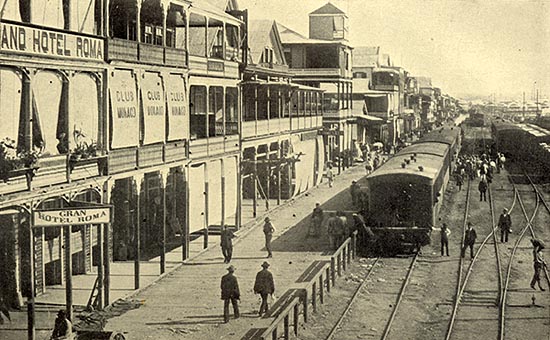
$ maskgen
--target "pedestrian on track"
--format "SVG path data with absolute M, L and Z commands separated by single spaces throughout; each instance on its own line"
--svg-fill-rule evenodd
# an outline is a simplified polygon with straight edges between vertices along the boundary
M 440 232 L 441 230 L 441 256 L 445 255 L 444 254 L 444 249 L 446 252 L 446 256 L 449 256 L 449 248 L 448 250 L 449 237 L 451 233 L 450 229 L 448 229 L 446 223 L 443 223 Z
M 508 238 L 509 234 L 511 231 L 512 224 L 511 217 L 508 213 L 508 211 L 505 207 L 499 218 L 498 226 L 499 226 L 501 233 L 501 243 L 503 243 L 508 242 Z
M 269 217 L 265 217 L 264 222 L 263 230 L 265 237 L 265 247 L 268 253 L 268 254 L 267 258 L 271 258 L 272 256 L 271 242 L 273 234 L 275 230 L 275 229 L 272 224 Z
M 471 259 L 473 259 L 474 255 L 474 253 L 473 249 L 477 236 L 475 229 L 472 227 L 472 223 L 468 221 L 467 226 L 467 230 L 465 231 L 464 240 L 464 244 L 461 250 L 461 257 L 464 258 L 466 250 L 469 246 L 470 250 Z
M 541 285 L 540 280 L 540 274 L 542 267 L 546 267 L 546 263 L 543 258 L 542 253 L 543 248 L 544 250 L 544 245 L 541 240 L 535 239 L 530 239 L 533 246 L 533 258 L 534 274 L 532 279 L 530 285 L 532 289 L 536 289 L 534 284 L 537 283 L 541 291 L 546 291 Z
M 232 264 L 227 269 L 228 273 L 222 277 L 221 282 L 221 298 L 224 302 L 224 322 L 227 323 L 229 322 L 229 304 L 232 303 L 235 320 L 240 317 L 238 302 L 240 299 L 240 292 L 237 278 L 233 275 L 236 269 Z
M 478 188 L 478 189 L 480 193 L 480 201 L 485 201 L 487 200 L 486 196 L 487 188 L 488 190 L 488 185 L 486 180 L 483 176 L 479 183 Z
M 455 177 L 456 181 L 456 185 L 457 185 L 459 191 L 461 191 L 461 190 L 463 183 L 464 180 L 462 174 L 459 172 L 458 172 Z
M 275 287 L 272 273 L 268 269 L 270 265 L 268 262 L 263 262 L 262 267 L 263 269 L 257 273 L 254 285 L 254 294 L 260 294 L 262 301 L 259 310 L 259 316 L 262 316 L 262 314 L 267 313 L 269 308 L 268 303 L 268 295 L 273 296 L 274 290 L 275 292 Z
M 223 253 L 224 259 L 224 263 L 228 263 L 232 260 L 233 246 L 232 239 L 236 237 L 233 232 L 229 229 L 228 228 L 225 224 L 222 228 L 220 237 L 221 241 L 222 255 Z

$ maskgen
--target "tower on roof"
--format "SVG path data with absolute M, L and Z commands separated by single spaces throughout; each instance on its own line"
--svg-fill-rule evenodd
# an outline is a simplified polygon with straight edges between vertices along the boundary
M 348 40 L 348 18 L 345 12 L 341 10 L 329 1 L 328 3 L 309 14 L 309 39 L 332 40 Z

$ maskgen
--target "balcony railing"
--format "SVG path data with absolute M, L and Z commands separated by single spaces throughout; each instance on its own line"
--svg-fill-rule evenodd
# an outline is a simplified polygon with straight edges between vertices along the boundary
M 339 68 L 292 68 L 290 71 L 297 77 L 303 77 L 307 76 L 312 77 L 339 77 L 343 76 L 343 71 Z
M 165 65 L 184 68 L 186 65 L 186 54 L 184 49 L 170 47 L 166 47 L 144 43 L 139 43 L 135 41 L 115 38 L 107 39 L 106 57 L 108 61 L 115 60 L 134 62 L 140 62 L 152 64 Z

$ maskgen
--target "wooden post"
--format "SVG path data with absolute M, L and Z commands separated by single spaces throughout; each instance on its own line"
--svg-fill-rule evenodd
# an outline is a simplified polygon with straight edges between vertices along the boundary
M 65 230 L 65 255 L 66 259 L 65 268 L 65 282 L 66 290 L 65 288 L 66 298 L 66 307 L 67 317 L 70 321 L 74 322 L 73 317 L 73 310 L 72 281 L 72 262 L 71 237 L 72 239 L 71 226 L 67 225 L 63 227 Z
M 162 228 L 161 243 L 160 266 L 160 274 L 163 274 L 165 272 L 166 256 L 166 221 L 167 213 L 166 215 L 167 203 L 167 187 L 170 170 L 169 168 L 164 168 L 159 172 L 162 189 L 162 210 L 163 208 L 162 217 Z
M 103 297 L 103 307 L 110 305 L 110 266 L 111 258 L 110 233 L 110 229 L 113 223 L 114 217 L 114 210 L 111 206 L 110 215 L 110 223 L 98 226 L 104 228 L 103 237 L 103 255 L 104 272 L 103 275 L 103 286 L 104 290 Z M 104 202 L 108 204 L 111 200 L 112 183 L 107 182 L 105 184 Z M 98 238 L 98 242 L 100 241 Z
M 296 304 L 293 309 L 294 309 L 293 322 L 294 332 L 295 336 L 298 336 L 298 332 L 299 314 L 299 306 L 300 305 Z
M 283 336 L 285 340 L 288 339 L 290 339 L 289 328 L 289 315 L 287 314 L 284 318 L 284 325 L 283 332 L 284 332 Z
M 281 203 L 281 169 L 282 163 L 278 163 L 277 166 L 277 205 L 280 205 Z M 281 149 L 281 145 L 282 144 L 278 143 L 278 147 L 277 154 L 279 158 L 282 158 L 283 157 Z
M 134 176 L 136 182 L 137 190 L 137 199 L 136 216 L 134 230 L 134 246 L 135 250 L 134 269 L 134 289 L 140 289 L 140 240 L 141 218 L 141 190 L 144 183 L 144 177 L 143 173 L 138 175 Z
M 272 340 L 278 340 L 277 329 L 276 327 L 272 332 Z
M 352 263 L 351 262 L 351 257 L 352 249 L 351 245 L 352 241 L 350 238 L 350 243 L 349 241 L 346 248 L 347 248 L 346 256 L 347 254 L 347 259 L 346 259 L 348 264 Z
M 357 233 L 355 232 L 353 233 L 352 234 L 352 241 L 353 257 L 354 259 L 357 258 Z
M 341 275 L 342 259 L 342 255 L 340 251 L 337 255 L 337 269 L 338 277 L 342 276 Z
M 104 280 L 104 241 L 103 228 L 103 224 L 99 224 L 97 227 L 97 243 L 98 255 L 97 278 L 98 283 L 97 288 L 98 293 L 97 297 L 98 303 L 98 308 L 101 310 L 104 306 L 103 298 Z
M 319 287 L 320 301 L 323 305 L 324 303 L 324 284 L 323 275 L 321 272 L 321 275 L 319 277 Z
M 327 293 L 330 292 L 331 287 L 330 278 L 330 268 L 327 267 L 326 270 L 326 283 Z
M 335 286 L 335 274 L 336 270 L 335 265 L 335 258 L 333 257 L 331 257 L 331 272 L 332 286 Z
M 308 290 L 306 289 L 304 289 L 304 297 L 303 306 L 304 322 L 307 323 L 308 321 L 308 307 L 309 309 L 308 302 Z
M 204 191 L 205 201 L 204 214 L 204 228 L 203 232 L 204 236 L 203 243 L 203 249 L 209 248 L 208 247 L 208 241 L 209 233 L 208 235 L 209 217 L 209 185 L 208 168 L 208 164 L 204 163 L 205 169 L 205 176 Z
M 312 285 L 312 303 L 313 311 L 316 312 L 316 308 L 317 304 L 316 305 L 317 286 L 316 288 L 317 283 L 314 281 Z
M 34 309 L 35 301 L 34 294 L 35 296 L 34 267 L 35 262 L 34 259 L 34 219 L 32 211 L 31 214 L 31 224 L 29 232 L 29 272 L 29 293 L 27 302 L 28 340 L 35 340 L 35 314 Z
M 258 191 L 257 184 L 257 162 L 256 164 L 257 156 L 256 152 L 257 154 L 256 148 L 254 148 L 254 154 L 253 161 L 254 161 L 252 177 L 253 183 L 253 217 L 256 218 L 257 214 L 257 195 Z
M 266 157 L 267 161 L 266 165 L 267 169 L 266 174 L 266 183 L 265 190 L 264 195 L 265 193 L 265 199 L 266 211 L 269 211 L 269 207 L 270 189 L 270 178 L 271 168 L 270 159 L 270 155 L 269 144 L 267 147 L 267 153 Z
M 189 173 L 189 168 L 187 167 L 182 169 L 183 173 L 185 196 L 185 221 L 182 225 L 181 235 L 182 241 L 182 261 L 185 261 L 189 256 L 189 242 L 190 218 L 189 220 L 190 212 L 190 208 L 189 204 L 190 200 L 189 187 L 189 181 L 188 177 Z
M 346 265 L 346 260 L 348 249 L 346 244 L 342 249 L 342 263 L 343 271 L 346 271 L 347 263 Z

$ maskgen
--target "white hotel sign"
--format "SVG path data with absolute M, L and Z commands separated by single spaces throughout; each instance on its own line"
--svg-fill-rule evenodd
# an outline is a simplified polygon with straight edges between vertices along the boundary
M 26 54 L 59 57 L 86 60 L 94 60 L 99 61 L 103 60 L 103 55 L 104 47 L 103 40 L 91 37 L 58 31 L 49 30 L 2 22 L 0 25 L 0 51 L 5 52 L 14 52 Z
M 110 223 L 110 207 L 98 207 L 96 208 L 76 208 L 53 210 L 37 210 L 33 211 L 34 225 L 36 227 L 61 226 L 68 225 L 80 225 L 95 224 Z

